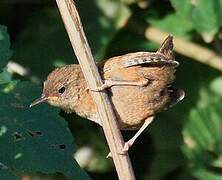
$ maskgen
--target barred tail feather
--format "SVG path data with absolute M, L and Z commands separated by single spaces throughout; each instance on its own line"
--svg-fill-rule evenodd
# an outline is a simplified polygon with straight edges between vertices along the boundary
M 152 56 L 148 57 L 140 57 L 127 60 L 123 62 L 123 67 L 128 67 L 140 65 L 145 64 L 149 64 L 153 65 L 151 64 L 164 65 L 175 66 L 175 67 L 179 66 L 179 62 L 178 62 L 174 60 L 170 60 L 158 57 Z

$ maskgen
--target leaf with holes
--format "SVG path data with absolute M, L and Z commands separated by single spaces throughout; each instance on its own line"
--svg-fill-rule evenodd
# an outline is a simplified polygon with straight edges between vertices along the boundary
M 30 109 L 29 105 L 33 98 L 37 97 L 41 91 L 32 84 L 23 82 L 18 84 L 16 88 L 12 93 L 6 94 L 0 94 L 0 115 L 1 113 L 0 122 L 0 163 L 7 167 L 9 171 L 36 172 L 51 173 L 60 172 L 72 179 L 88 179 L 88 176 L 83 172 L 75 161 L 72 156 L 75 148 L 73 138 L 67 126 L 67 124 L 58 114 L 58 109 L 52 108 L 46 105 L 37 106 Z

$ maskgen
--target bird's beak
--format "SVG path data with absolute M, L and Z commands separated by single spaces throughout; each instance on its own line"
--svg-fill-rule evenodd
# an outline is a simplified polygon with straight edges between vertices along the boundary
M 29 107 L 31 108 L 32 107 L 38 104 L 45 102 L 48 98 L 48 97 L 43 94 L 41 94 L 43 95 L 39 98 L 35 100 L 31 103 Z

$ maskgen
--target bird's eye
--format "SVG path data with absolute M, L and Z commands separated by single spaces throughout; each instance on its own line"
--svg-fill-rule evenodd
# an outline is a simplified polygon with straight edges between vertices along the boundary
M 65 92 L 65 87 L 63 87 L 65 86 L 61 87 L 58 91 L 61 95 L 62 94 Z

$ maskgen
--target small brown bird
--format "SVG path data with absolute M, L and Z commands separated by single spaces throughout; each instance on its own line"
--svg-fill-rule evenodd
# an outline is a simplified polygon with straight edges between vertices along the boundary
M 111 58 L 98 65 L 99 71 L 104 82 L 104 85 L 99 90 L 107 89 L 109 95 L 121 130 L 131 130 L 140 129 L 133 138 L 128 141 L 125 145 L 124 150 L 127 151 L 134 141 L 151 122 L 157 113 L 175 104 L 184 98 L 184 91 L 175 89 L 171 86 L 175 78 L 175 68 L 180 64 L 174 59 L 173 52 L 173 36 L 168 36 L 163 43 L 157 52 L 137 52 Z M 82 72 L 80 66 L 72 64 L 74 65 L 67 65 L 61 68 L 56 69 L 52 72 L 49 75 L 44 83 L 43 93 L 41 97 L 33 102 L 30 107 L 43 102 L 47 102 L 52 105 L 62 108 L 65 112 L 75 112 L 79 115 L 95 122 L 101 125 L 99 117 L 89 89 L 88 88 Z

